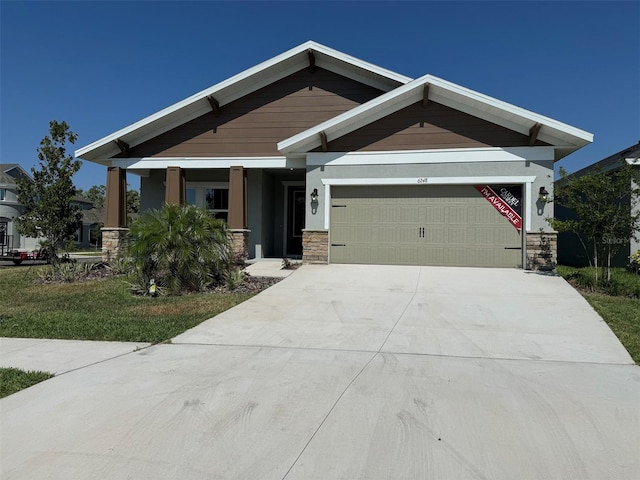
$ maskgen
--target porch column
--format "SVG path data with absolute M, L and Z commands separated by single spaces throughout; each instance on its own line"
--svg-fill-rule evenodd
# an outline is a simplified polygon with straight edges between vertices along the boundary
M 228 224 L 230 229 L 246 229 L 247 225 L 246 204 L 246 176 L 243 167 L 230 167 L 229 184 L 229 203 Z
M 250 232 L 247 228 L 247 200 L 246 173 L 242 166 L 233 166 L 230 168 L 229 181 L 229 201 L 228 224 L 230 232 L 230 239 L 235 263 L 242 264 L 248 257 L 248 241 Z
M 108 262 L 118 256 L 125 245 L 129 229 L 127 227 L 126 189 L 127 185 L 126 178 L 126 170 L 119 167 L 109 167 L 107 173 L 104 226 L 101 230 L 102 236 L 102 253 L 103 261 Z
M 187 202 L 185 196 L 186 190 L 185 171 L 179 167 L 168 167 L 166 173 L 166 181 L 165 202 L 168 204 L 174 204 L 183 205 Z

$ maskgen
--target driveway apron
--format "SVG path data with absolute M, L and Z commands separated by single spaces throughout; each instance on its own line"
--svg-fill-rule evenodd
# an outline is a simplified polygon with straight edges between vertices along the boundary
M 640 475 L 640 371 L 604 322 L 576 292 L 559 277 L 506 269 L 332 265 L 304 266 L 274 287 L 176 337 L 170 345 L 158 345 L 61 375 L 0 401 L 1 452 L 0 477 L 8 479 L 46 478 L 155 479 L 365 479 L 410 478 L 467 479 L 637 479 Z

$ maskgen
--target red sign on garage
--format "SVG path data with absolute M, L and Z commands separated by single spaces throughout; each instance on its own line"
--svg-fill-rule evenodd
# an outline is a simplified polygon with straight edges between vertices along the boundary
M 522 218 L 519 212 L 521 200 L 518 195 L 514 194 L 513 188 L 503 187 L 499 189 L 500 194 L 496 193 L 492 187 L 488 185 L 475 185 L 476 190 L 487 199 L 486 200 L 499 212 L 519 231 L 521 231 L 522 225 Z

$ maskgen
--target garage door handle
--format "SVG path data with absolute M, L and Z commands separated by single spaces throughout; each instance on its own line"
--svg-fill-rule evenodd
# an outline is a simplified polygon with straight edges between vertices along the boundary
M 336 246 L 336 247 L 340 246 L 344 247 L 347 245 L 345 244 L 331 243 L 331 246 Z
M 520 250 L 523 248 L 521 247 L 504 247 L 505 250 Z
M 347 207 L 347 205 L 332 205 L 332 208 L 338 208 Z

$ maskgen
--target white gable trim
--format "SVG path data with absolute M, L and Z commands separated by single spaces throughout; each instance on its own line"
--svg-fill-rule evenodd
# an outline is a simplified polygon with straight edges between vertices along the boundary
M 96 162 L 98 158 L 110 157 L 119 153 L 114 141 L 120 139 L 126 142 L 132 147 L 211 111 L 207 97 L 213 94 L 221 106 L 229 103 L 296 72 L 308 66 L 307 50 L 312 49 L 317 55 L 316 65 L 387 92 L 398 84 L 410 82 L 410 78 L 382 68 L 314 42 L 308 41 L 298 46 L 189 97 L 145 118 L 75 151 L 75 156 Z
M 526 135 L 532 127 L 538 123 L 542 125 L 538 138 L 556 147 L 563 156 L 593 141 L 593 134 L 552 119 L 493 98 L 430 75 L 426 75 L 305 131 L 293 136 L 278 143 L 278 150 L 285 154 L 306 152 L 320 145 L 320 132 L 325 132 L 328 142 L 376 121 L 390 114 L 416 103 L 422 99 L 425 85 L 429 84 L 429 100 L 433 101 Z

